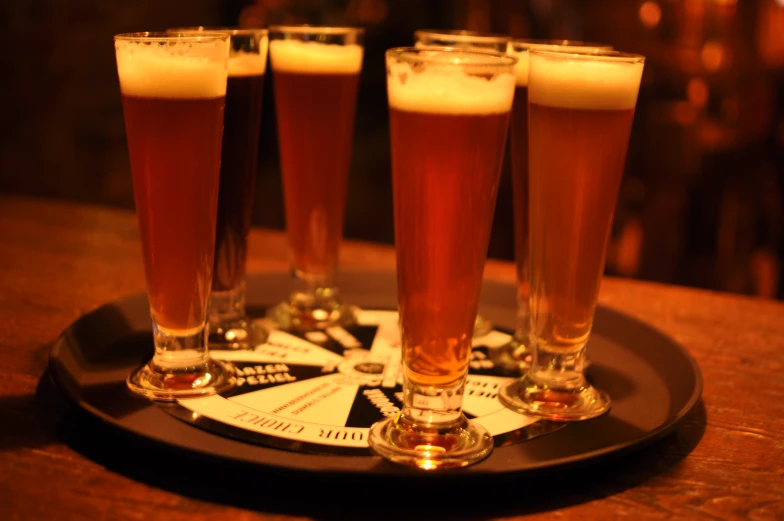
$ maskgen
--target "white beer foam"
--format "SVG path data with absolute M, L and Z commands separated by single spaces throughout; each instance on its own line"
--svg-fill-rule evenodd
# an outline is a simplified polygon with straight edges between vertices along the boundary
M 534 54 L 531 58 L 529 77 L 528 99 L 530 103 L 561 108 L 607 110 L 618 110 L 633 109 L 636 104 L 643 68 L 643 62 L 631 63 L 627 60 L 619 58 L 583 59 L 572 57 L 567 54 L 555 55 Z
M 518 51 L 513 48 L 514 43 L 509 43 L 507 53 L 512 56 L 516 57 L 518 60 L 514 67 L 516 78 L 516 83 L 518 87 L 527 87 L 529 79 L 529 72 L 530 50 L 544 50 L 556 52 L 584 51 L 591 50 L 609 49 L 609 47 L 599 47 L 588 45 L 562 45 L 550 43 L 547 44 L 525 43 L 525 47 Z
M 390 107 L 400 110 L 440 114 L 496 114 L 511 111 L 516 77 L 510 72 L 497 74 L 497 69 L 487 73 L 496 75 L 491 79 L 467 74 L 462 68 L 451 65 L 428 64 L 425 70 L 414 72 L 411 65 L 404 62 L 388 64 L 388 98 Z
M 322 74 L 355 74 L 360 72 L 363 58 L 363 46 L 356 44 L 342 45 L 296 40 L 273 40 L 269 42 L 270 57 L 274 71 L 297 73 Z
M 133 41 L 115 40 L 116 56 L 121 92 L 126 95 L 162 98 L 214 98 L 226 95 L 228 41 L 186 43 L 164 46 Z
M 232 52 L 229 58 L 228 65 L 228 76 L 233 77 L 242 77 L 263 75 L 266 70 L 266 60 L 267 56 L 266 49 L 262 48 L 263 53 L 236 52 Z

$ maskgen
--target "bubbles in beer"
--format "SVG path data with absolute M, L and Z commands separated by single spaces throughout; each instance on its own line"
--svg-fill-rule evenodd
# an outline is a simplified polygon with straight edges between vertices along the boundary
M 357 44 L 344 45 L 328 44 L 317 42 L 307 42 L 299 40 L 274 40 L 269 43 L 270 56 L 274 70 L 283 72 L 317 74 L 358 74 L 361 69 L 363 54 L 363 47 Z
M 224 96 L 226 92 L 228 41 L 215 40 L 209 41 L 185 41 L 163 45 L 158 42 L 145 42 L 126 40 L 115 40 L 117 65 L 121 91 L 125 95 L 144 97 L 169 98 L 215 98 Z
M 471 64 L 470 55 L 452 56 L 440 63 L 434 62 L 410 64 L 406 62 L 388 63 L 388 97 L 390 106 L 396 109 L 409 111 L 442 114 L 494 114 L 507 112 L 511 110 L 515 84 L 515 76 L 510 72 L 499 72 L 499 67 L 485 64 Z M 465 64 L 465 67 L 455 67 L 454 64 Z
M 643 67 L 643 61 L 611 56 L 600 56 L 595 59 L 578 58 L 573 55 L 552 53 L 553 54 L 532 54 L 530 62 L 528 99 L 530 103 L 541 105 L 574 109 L 615 110 L 626 110 L 635 108 Z

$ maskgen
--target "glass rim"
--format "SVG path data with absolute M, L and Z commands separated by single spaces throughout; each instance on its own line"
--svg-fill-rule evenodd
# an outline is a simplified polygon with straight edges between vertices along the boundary
M 512 50 L 516 52 L 527 51 L 533 50 L 538 48 L 546 50 L 551 49 L 555 49 L 559 47 L 576 48 L 603 49 L 613 50 L 612 45 L 598 42 L 589 42 L 577 40 L 561 39 L 512 39 L 509 44 Z
M 170 32 L 193 33 L 216 34 L 228 34 L 232 36 L 242 36 L 263 35 L 269 32 L 267 28 L 252 28 L 226 27 L 196 26 L 192 26 L 188 27 L 175 27 L 167 29 L 167 33 Z
M 394 57 L 398 59 L 409 63 L 418 62 L 423 62 L 431 64 L 444 64 L 459 65 L 482 66 L 512 66 L 516 64 L 519 59 L 506 53 L 482 49 L 465 48 L 444 46 L 432 47 L 408 47 L 396 47 L 388 49 L 384 55 L 388 57 Z M 443 57 L 445 54 L 462 55 L 470 55 L 482 58 L 486 58 L 466 63 L 444 61 Z M 432 54 L 440 56 L 440 58 L 428 58 L 425 54 Z
M 269 33 L 280 33 L 305 34 L 341 35 L 350 34 L 363 34 L 366 28 L 351 26 L 324 26 L 305 24 L 296 24 L 290 25 L 282 24 L 268 26 Z
M 498 33 L 494 33 L 466 30 L 448 30 L 426 29 L 419 29 L 414 32 L 414 36 L 418 39 L 419 35 L 433 35 L 445 37 L 450 37 L 457 41 L 465 42 L 470 41 L 475 41 L 487 43 L 510 43 L 513 39 L 511 36 Z
M 605 49 L 585 48 L 583 49 L 572 49 L 560 52 L 556 50 L 533 49 L 528 52 L 533 56 L 539 56 L 553 58 L 562 60 L 571 59 L 577 59 L 587 61 L 600 61 L 630 63 L 644 63 L 646 59 L 644 55 L 619 51 L 612 49 Z
M 191 35 L 175 35 L 164 32 L 134 32 L 130 33 L 123 33 L 117 34 L 113 37 L 115 41 L 173 42 L 210 42 L 228 40 L 230 35 L 225 33 L 211 33 L 200 36 L 195 34 Z

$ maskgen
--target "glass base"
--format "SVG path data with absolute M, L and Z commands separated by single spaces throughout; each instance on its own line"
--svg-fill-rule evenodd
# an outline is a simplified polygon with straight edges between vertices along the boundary
M 477 314 L 474 327 L 473 333 L 473 337 L 476 338 L 481 337 L 491 332 L 493 328 L 492 323 L 487 319 L 478 314 Z
M 133 392 L 153 400 L 166 401 L 174 401 L 180 399 L 206 396 L 227 391 L 235 386 L 234 370 L 232 365 L 207 358 L 205 362 L 196 365 L 179 368 L 166 368 L 159 366 L 151 361 L 134 372 L 127 378 L 126 383 L 129 389 Z
M 257 322 L 247 318 L 240 318 L 233 320 L 226 320 L 218 322 L 211 322 L 208 340 L 209 348 L 217 350 L 253 350 L 257 346 L 266 342 L 269 336 L 269 332 Z
M 357 308 L 342 303 L 336 299 L 327 299 L 314 301 L 310 298 L 300 298 L 301 294 L 294 294 L 290 301 L 281 303 L 267 311 L 267 317 L 276 323 L 281 329 L 286 330 L 304 331 L 321 330 L 334 326 L 347 326 L 355 324 L 357 319 Z
M 476 463 L 489 456 L 493 449 L 493 439 L 486 429 L 469 421 L 462 413 L 455 423 L 443 427 L 433 426 L 422 426 L 401 414 L 395 417 L 378 422 L 371 427 L 369 437 L 370 448 L 380 456 L 393 462 L 426 470 L 463 467 Z
M 611 401 L 608 395 L 592 386 L 584 380 L 582 385 L 563 389 L 555 388 L 537 380 L 530 373 L 501 388 L 498 395 L 501 402 L 507 407 L 518 412 L 551 420 L 565 422 L 583 420 L 597 417 L 609 411 L 611 406 Z
M 532 354 L 529 348 L 519 341 L 512 339 L 506 344 L 494 350 L 489 351 L 491 358 L 495 367 L 508 374 L 521 375 L 525 373 L 530 367 L 532 359 Z
M 226 350 L 251 350 L 267 341 L 269 335 L 268 331 L 257 322 L 247 317 L 245 310 L 246 292 L 245 282 L 243 281 L 234 289 L 223 291 L 213 291 L 210 297 L 208 319 L 210 324 L 208 342 L 210 348 Z

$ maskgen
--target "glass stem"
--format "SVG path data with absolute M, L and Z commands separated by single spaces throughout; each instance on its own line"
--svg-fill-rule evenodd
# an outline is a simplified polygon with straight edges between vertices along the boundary
M 583 371 L 585 366 L 586 343 L 582 343 L 577 346 L 569 348 L 552 348 L 542 345 L 533 350 L 533 359 L 529 375 L 539 382 L 557 390 L 574 390 L 585 386 L 586 382 Z
M 164 371 L 183 371 L 208 363 L 209 355 L 207 347 L 207 337 L 210 326 L 206 325 L 184 331 L 171 331 L 161 328 L 153 319 L 153 333 L 155 353 L 151 363 L 156 369 Z
M 291 302 L 292 306 L 302 309 L 322 309 L 332 307 L 337 303 L 339 293 L 337 288 L 334 284 L 334 277 L 333 273 L 313 275 L 296 269 L 292 270 L 295 283 L 295 288 L 291 296 Z
M 462 406 L 466 377 L 461 378 L 459 382 L 448 387 L 432 386 L 421 386 L 413 383 L 404 375 L 404 405 L 402 413 L 405 417 L 424 429 L 432 428 L 438 430 L 451 425 L 458 421 L 462 414 Z
M 209 317 L 211 326 L 239 319 L 245 316 L 246 292 L 246 284 L 244 280 L 236 287 L 227 291 L 212 291 L 209 304 Z

